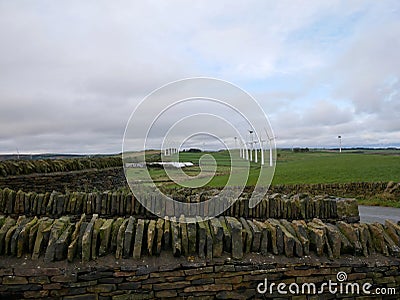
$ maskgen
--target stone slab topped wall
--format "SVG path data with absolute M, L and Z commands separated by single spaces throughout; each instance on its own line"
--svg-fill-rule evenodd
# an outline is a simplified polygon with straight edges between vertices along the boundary
M 90 214 L 96 213 L 102 216 L 122 216 L 149 217 L 153 216 L 132 194 L 124 191 L 87 193 L 81 192 L 72 192 L 64 194 L 59 192 L 43 193 L 16 191 L 6 188 L 0 191 L 0 212 L 6 215 L 17 216 L 22 215 L 58 217 L 65 215 L 79 215 L 83 213 Z M 231 207 L 224 211 L 223 215 L 237 217 L 252 218 L 264 220 L 269 218 L 293 220 L 303 219 L 308 220 L 319 218 L 325 221 L 343 220 L 349 222 L 359 222 L 359 213 L 356 199 L 339 198 L 327 196 L 316 196 L 311 198 L 305 194 L 289 196 L 278 194 L 266 196 L 255 208 L 249 209 L 249 200 L 244 197 L 239 198 Z M 146 207 L 151 207 L 152 211 L 164 212 L 169 216 L 180 216 L 180 206 L 160 207 L 162 202 L 155 198 L 149 198 Z M 199 206 L 205 210 L 193 212 L 193 216 L 200 215 L 215 215 L 214 211 L 221 211 L 219 201 L 212 201 L 210 205 Z M 187 201 L 192 200 L 187 197 Z M 185 201 L 186 198 L 180 200 Z
M 20 216 L 17 220 L 4 216 L 0 216 L 0 255 L 29 258 L 33 260 L 43 259 L 47 262 L 63 260 L 87 262 L 109 254 L 114 255 L 116 259 L 133 258 L 137 259 L 148 256 L 157 256 L 166 251 L 176 256 L 197 257 L 211 259 L 221 257 L 225 252 L 235 259 L 242 259 L 246 253 L 255 253 L 281 255 L 288 257 L 305 257 L 313 253 L 318 256 L 334 259 L 346 254 L 367 257 L 376 253 L 396 257 L 400 257 L 400 225 L 388 220 L 383 224 L 351 224 L 339 221 L 334 225 L 317 219 L 307 222 L 300 220 L 293 221 L 270 219 L 262 222 L 257 220 L 222 216 L 206 221 L 181 217 L 180 219 L 137 219 L 133 217 L 108 219 L 100 218 L 95 214 L 89 217 L 83 215 L 76 221 L 66 215 L 57 219 Z
M 100 191 L 111 190 L 115 190 L 121 188 L 127 188 L 127 185 L 123 169 L 120 167 L 109 167 L 111 168 L 97 169 L 88 169 L 77 171 L 59 172 L 43 174 L 33 174 L 2 177 L 0 175 L 0 188 L 20 189 L 39 193 L 56 191 L 63 192 L 72 190 L 73 191 L 91 191 L 96 190 Z
M 278 193 L 288 194 L 293 193 L 308 193 L 312 195 L 327 194 L 332 194 L 349 197 L 369 197 L 386 193 L 392 194 L 395 196 L 400 197 L 400 183 L 390 182 L 356 182 L 352 183 L 339 183 L 306 184 L 284 185 L 275 185 L 270 187 L 270 191 Z
M 331 261 L 313 257 L 301 260 L 297 259 L 287 260 L 283 257 L 278 256 L 265 258 L 254 255 L 238 262 L 228 258 L 215 259 L 210 261 L 200 260 L 194 262 L 171 257 L 164 257 L 156 263 L 133 260 L 125 260 L 121 265 L 106 263 L 93 266 L 86 264 L 65 264 L 60 266 L 52 264 L 42 265 L 38 264 L 22 265 L 16 262 L 0 266 L 0 299 L 30 299 L 35 298 L 48 299 L 81 300 L 99 299 L 106 300 L 155 299 L 259 299 L 263 298 L 274 299 L 398 299 L 400 292 L 400 260 L 392 258 L 388 259 L 377 255 L 373 259 L 361 260 L 348 257 Z M 365 295 L 360 289 L 360 294 L 346 293 L 346 289 L 335 294 L 330 293 L 326 285 L 329 279 L 335 283 L 340 283 L 337 279 L 339 271 L 347 277 L 342 283 L 356 284 L 361 287 L 368 283 L 370 295 Z M 290 284 L 301 286 L 308 283 L 315 284 L 317 292 L 321 290 L 321 286 L 325 283 L 324 294 L 313 294 L 312 288 L 309 295 L 283 295 L 277 292 L 277 284 L 286 284 L 286 292 Z M 257 290 L 257 286 L 265 283 L 266 278 L 268 287 L 274 284 L 273 290 L 261 295 Z M 381 296 L 374 294 L 377 288 L 392 295 Z M 341 291 L 337 285 L 337 291 Z
M 122 159 L 118 156 L 112 156 L 110 157 L 75 158 L 71 159 L 52 159 L 30 160 L 12 160 L 0 161 L 0 176 L 4 177 L 16 175 L 23 175 L 37 173 L 45 173 L 62 172 L 75 171 L 89 169 L 100 169 L 114 167 L 122 167 Z

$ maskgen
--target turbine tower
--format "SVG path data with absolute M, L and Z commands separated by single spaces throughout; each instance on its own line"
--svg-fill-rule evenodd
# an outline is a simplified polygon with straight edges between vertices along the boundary
M 260 140 L 260 148 L 261 152 L 260 150 L 261 160 L 261 165 L 264 165 L 264 154 L 263 143 L 267 140 Z
M 250 135 L 250 140 L 248 144 L 249 144 L 250 156 L 250 161 L 254 160 L 253 159 L 253 154 L 252 156 L 253 148 L 253 132 L 255 131 L 251 130 L 248 130 Z
M 270 137 L 266 128 L 264 128 L 265 132 L 266 132 L 267 138 L 269 142 L 269 166 L 271 166 L 272 168 L 273 164 L 272 149 L 272 141 L 276 138 L 274 137 Z

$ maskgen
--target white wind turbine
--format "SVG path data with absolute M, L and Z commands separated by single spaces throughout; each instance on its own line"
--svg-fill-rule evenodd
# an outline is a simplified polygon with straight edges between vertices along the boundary
M 267 141 L 265 140 L 260 139 L 260 148 L 261 152 L 260 150 L 261 160 L 261 165 L 264 165 L 264 152 L 263 143 Z
M 245 146 L 243 141 L 241 139 L 240 144 L 240 157 L 243 159 L 245 159 Z
M 251 130 L 247 130 L 249 131 L 249 135 L 250 141 L 248 142 L 249 146 L 250 154 L 250 161 L 253 161 L 253 152 L 252 154 L 253 150 L 253 132 L 255 131 Z
M 257 142 L 258 141 L 254 141 L 253 144 L 254 145 L 255 163 L 259 162 L 258 161 L 258 157 L 257 152 L 258 150 L 256 146 Z
M 269 166 L 273 166 L 272 148 L 272 141 L 277 137 L 270 137 L 266 128 L 264 128 L 265 133 L 266 133 L 269 144 Z M 262 141 L 262 142 L 266 142 L 264 141 L 266 140 Z M 263 160 L 263 156 L 262 154 L 262 158 Z

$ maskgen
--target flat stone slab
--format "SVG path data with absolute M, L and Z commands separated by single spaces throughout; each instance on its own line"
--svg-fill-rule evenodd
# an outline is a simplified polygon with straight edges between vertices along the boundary
M 89 216 L 83 214 L 80 219 L 72 222 L 70 217 L 62 217 L 57 219 L 20 216 L 16 219 L 0 216 L 0 242 L 3 254 L 18 257 L 31 254 L 33 261 L 43 255 L 45 261 L 61 260 L 66 258 L 72 263 L 76 258 L 86 262 L 107 254 L 113 254 L 117 259 L 132 257 L 143 260 L 143 256 L 160 255 L 161 251 L 171 251 L 176 257 L 184 255 L 191 261 L 196 255 L 209 261 L 223 256 L 223 252 L 230 253 L 232 258 L 240 261 L 246 252 L 259 252 L 263 255 L 280 255 L 302 257 L 307 256 L 312 252 L 330 259 L 336 259 L 345 254 L 356 256 L 368 256 L 376 253 L 394 257 L 400 257 L 400 225 L 388 220 L 384 225 L 379 223 L 369 224 L 360 223 L 356 224 L 340 221 L 335 224 L 326 223 L 319 219 L 315 218 L 307 223 L 303 220 L 294 220 L 290 222 L 286 220 L 270 219 L 263 221 L 223 216 L 205 221 L 201 218 L 188 218 L 181 216 L 178 221 L 175 217 L 164 219 L 137 219 L 132 216 L 113 219 L 100 219 L 97 214 Z M 322 210 L 327 209 L 323 207 L 317 209 Z
M 141 253 L 143 238 L 145 224 L 145 220 L 143 219 L 139 219 L 137 223 L 136 229 L 134 246 L 133 251 L 133 258 L 140 258 L 141 254 Z

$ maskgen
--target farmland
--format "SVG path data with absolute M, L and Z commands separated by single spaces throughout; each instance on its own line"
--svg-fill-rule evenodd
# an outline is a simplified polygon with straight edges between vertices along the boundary
M 313 151 L 305 153 L 295 153 L 289 150 L 278 150 L 276 169 L 272 184 L 302 184 L 325 183 L 336 183 L 392 181 L 400 182 L 400 152 L 374 151 L 370 150 L 362 152 L 344 152 L 340 153 L 325 151 Z M 198 164 L 200 157 L 205 154 L 209 154 L 213 156 L 217 164 L 217 175 L 207 184 L 210 186 L 219 187 L 225 184 L 229 176 L 230 164 L 231 164 L 229 154 L 226 150 L 219 152 L 195 153 L 179 153 L 179 161 L 184 162 L 193 162 L 196 166 L 184 169 L 185 173 L 191 176 L 197 175 L 200 171 Z M 261 165 L 253 162 L 250 165 L 248 185 L 254 185 Z M 153 179 L 158 180 L 167 181 L 165 173 L 162 169 L 155 169 L 150 171 Z
M 278 150 L 276 167 L 272 185 L 287 184 L 285 185 L 302 184 L 334 183 L 371 182 L 390 182 L 388 181 L 400 182 L 400 151 L 371 150 L 357 151 L 345 151 L 341 153 L 330 151 L 313 151 L 302 153 L 296 153 L 289 150 L 282 150 Z M 193 162 L 196 166 L 185 168 L 184 171 L 187 175 L 194 176 L 198 175 L 200 171 L 198 164 L 200 157 L 206 154 L 212 155 L 216 162 L 217 166 L 215 176 L 205 185 L 212 187 L 223 187 L 229 178 L 231 161 L 228 151 L 222 151 L 218 152 L 194 153 L 186 153 L 184 152 L 179 154 L 179 161 L 184 162 Z M 167 188 L 176 186 L 166 175 L 164 169 L 150 169 L 150 175 L 156 183 L 162 185 Z M 249 174 L 247 185 L 251 186 L 256 184 L 261 164 L 252 162 L 250 165 Z M 373 205 L 382 204 L 382 199 L 360 199 L 360 203 Z M 400 203 L 396 200 L 393 204 L 390 200 L 386 199 L 386 205 L 398 207 Z M 127 172 L 134 177 L 133 172 L 138 172 L 132 169 Z M 240 160 L 238 153 L 233 159 Z M 243 161 L 243 170 L 245 170 L 245 161 Z

